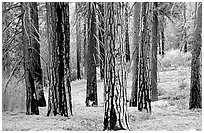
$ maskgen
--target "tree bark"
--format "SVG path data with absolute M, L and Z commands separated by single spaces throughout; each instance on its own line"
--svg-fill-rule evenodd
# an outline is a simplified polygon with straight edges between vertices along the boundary
M 129 22 L 128 17 L 129 17 L 128 10 L 128 2 L 126 2 L 125 5 L 125 43 L 126 45 L 125 46 L 126 60 L 128 63 L 130 60 L 130 53 L 129 38 L 129 31 L 128 33 L 129 29 L 129 25 L 128 27 L 129 23 L 128 20 Z
M 81 66 L 80 68 L 81 60 L 81 46 L 80 31 L 80 24 L 81 26 L 80 22 L 81 20 L 78 13 L 79 4 L 77 1 L 75 4 L 75 8 L 76 12 L 75 10 L 76 16 L 76 36 L 77 50 L 77 79 L 81 79 L 81 74 L 80 70 Z
M 134 5 L 134 27 L 133 44 L 133 49 L 134 49 L 133 53 L 132 57 L 133 55 L 133 60 L 132 75 L 133 75 L 132 78 L 132 89 L 130 102 L 130 106 L 135 107 L 137 106 L 138 90 L 138 70 L 139 54 L 139 37 L 140 21 L 140 16 L 141 4 L 142 3 L 138 2 Z
M 89 40 L 88 38 L 87 56 L 87 84 L 86 99 L 85 104 L 86 102 L 86 106 L 90 106 L 90 101 L 94 102 L 93 103 L 92 105 L 96 106 L 98 105 L 97 96 L 97 88 L 96 71 L 96 60 L 97 52 L 96 45 L 97 47 L 96 36 L 96 3 L 93 3 L 89 2 L 89 6 L 88 9 L 89 13 L 88 22 L 90 30 L 88 32 Z
M 116 39 L 121 40 L 120 36 L 116 33 L 123 34 L 124 36 L 124 30 L 125 24 L 121 19 L 124 12 L 123 8 L 124 8 L 121 3 L 115 3 L 111 2 L 113 3 L 105 3 L 105 37 L 105 76 L 104 80 L 105 98 L 105 103 L 104 123 L 103 121 L 104 126 L 104 130 L 122 130 L 129 129 L 127 109 L 127 76 L 126 65 L 124 65 L 126 61 L 125 50 L 125 44 L 121 42 L 120 42 L 118 47 L 116 47 Z M 122 24 L 118 27 L 117 31 L 115 27 L 119 24 L 118 23 Z M 116 15 L 118 18 L 120 19 L 116 19 Z
M 23 18 L 22 21 L 23 40 L 23 46 L 24 66 L 25 75 L 26 91 L 26 113 L 27 115 L 31 115 L 34 114 L 39 115 L 39 112 L 37 102 L 37 97 L 35 89 L 35 85 L 33 76 L 32 63 L 31 56 L 33 55 L 30 55 L 29 50 L 32 45 L 31 42 L 31 24 L 32 24 L 29 20 L 30 16 L 31 18 L 29 11 L 30 13 L 29 3 L 21 3 L 22 7 Z
M 99 57 L 100 61 L 100 75 L 101 79 L 104 79 L 104 70 L 105 56 L 104 58 L 105 54 L 104 47 L 104 41 L 105 43 L 104 38 L 104 3 L 100 3 L 99 5 L 100 13 L 101 13 L 99 17 L 99 31 L 98 29 L 99 33 L 99 43 L 100 41 L 99 45 L 100 53 L 100 59 Z
M 52 115 L 58 115 L 56 114 L 63 116 L 68 117 L 67 96 L 68 100 L 70 112 L 72 115 L 71 94 L 70 80 L 69 73 L 70 75 L 69 64 L 69 44 L 70 40 L 69 15 L 69 3 L 63 3 L 55 2 L 53 3 L 47 3 L 46 8 L 47 6 L 47 19 L 49 48 L 50 52 L 49 62 L 50 64 L 49 69 L 50 67 L 50 73 L 49 77 L 50 81 L 49 86 L 49 92 L 48 111 L 47 116 Z M 68 92 L 68 97 L 67 95 Z
M 200 73 L 201 67 L 201 63 L 200 59 L 201 54 L 202 38 L 202 3 L 200 2 L 196 5 L 198 6 L 196 18 L 196 29 L 194 35 L 195 40 L 193 41 L 195 42 L 193 46 L 192 54 L 191 69 L 191 77 L 190 94 L 189 109 L 202 108 L 202 103 L 201 86 L 201 71 Z
M 29 3 L 30 9 L 31 23 L 31 49 L 30 47 L 29 52 L 31 56 L 31 63 L 32 61 L 31 69 L 34 81 L 36 91 L 37 95 L 37 102 L 39 107 L 43 107 L 46 106 L 46 103 L 43 90 L 42 72 L 41 66 L 40 55 L 39 32 L 38 15 L 37 2 L 31 2 Z
M 152 95 L 151 100 L 153 101 L 157 101 L 158 99 L 157 82 L 157 46 L 158 40 L 157 42 L 158 38 L 158 14 L 156 10 L 154 10 L 158 7 L 158 3 L 156 2 L 154 2 L 153 5 L 153 18 L 152 22 L 153 20 L 152 29 L 152 41 L 151 46 L 152 44 L 151 49 L 151 79 Z

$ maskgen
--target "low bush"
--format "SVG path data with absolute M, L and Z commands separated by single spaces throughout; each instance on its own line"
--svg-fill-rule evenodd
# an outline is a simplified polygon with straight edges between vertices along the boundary
M 185 67 L 189 67 L 191 64 L 191 53 L 189 52 L 185 53 L 181 52 L 178 50 L 170 50 L 166 52 L 164 56 L 165 57 L 163 57 L 159 55 L 158 58 L 158 62 L 159 60 L 158 66 L 160 70 L 165 69 L 167 69 L 173 67 L 175 68 L 180 66 Z

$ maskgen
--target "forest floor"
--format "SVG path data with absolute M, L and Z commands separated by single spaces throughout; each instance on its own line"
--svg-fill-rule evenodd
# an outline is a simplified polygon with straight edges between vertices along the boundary
M 159 131 L 161 130 L 170 131 L 197 130 L 202 131 L 202 110 L 190 110 L 188 109 L 190 78 L 190 68 L 181 68 L 166 71 L 159 72 L 158 77 L 158 81 L 159 101 L 155 102 L 152 102 L 152 112 L 150 113 L 137 111 L 137 108 L 133 107 L 128 107 L 129 118 L 129 122 L 131 130 L 144 131 L 150 131 L 154 130 Z M 89 131 L 101 131 L 103 128 L 103 117 L 104 113 L 103 102 L 103 82 L 98 80 L 98 95 L 99 107 L 85 107 L 86 80 L 80 80 L 71 82 L 72 89 L 73 111 L 73 116 L 67 118 L 60 116 L 56 116 L 46 117 L 47 107 L 40 107 L 40 115 L 25 115 L 25 112 L 16 111 L 8 112 L 10 111 L 2 112 L 2 130 L 5 131 L 27 131 L 31 130 L 34 131 L 39 130 L 41 131 L 56 130 Z M 129 73 L 128 80 L 128 97 L 130 96 L 131 88 L 131 80 L 132 76 Z M 44 95 L 47 97 L 47 90 Z

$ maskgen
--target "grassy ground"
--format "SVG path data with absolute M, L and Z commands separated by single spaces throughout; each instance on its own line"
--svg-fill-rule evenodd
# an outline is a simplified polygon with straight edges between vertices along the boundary
M 185 68 L 178 68 L 180 69 L 160 72 L 158 76 L 158 81 L 159 101 L 152 103 L 152 113 L 141 112 L 137 111 L 137 108 L 132 107 L 128 108 L 129 116 L 129 121 L 131 130 L 145 131 L 160 130 L 174 131 L 193 130 L 202 130 L 202 110 L 188 110 L 189 89 L 190 79 L 190 69 Z M 99 107 L 85 107 L 86 80 L 81 80 L 72 82 L 73 111 L 73 116 L 68 118 L 58 116 L 46 117 L 47 107 L 40 108 L 40 116 L 27 116 L 24 112 L 14 111 L 11 112 L 7 111 L 2 113 L 2 130 L 19 130 L 23 131 L 34 130 L 56 130 L 93 131 L 99 131 L 103 129 L 103 114 L 104 116 L 103 102 L 102 104 L 103 99 L 102 95 L 103 91 L 103 82 L 99 81 L 98 84 Z M 129 75 L 128 80 L 128 95 L 130 95 L 131 89 L 131 75 Z M 47 98 L 47 91 L 45 94 Z

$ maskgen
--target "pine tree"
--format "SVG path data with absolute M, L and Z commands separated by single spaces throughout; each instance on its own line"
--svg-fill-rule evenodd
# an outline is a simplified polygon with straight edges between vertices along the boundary
M 37 94 L 36 96 L 34 77 L 32 67 L 31 53 L 30 51 L 31 51 L 30 47 L 32 47 L 31 40 L 31 28 L 32 24 L 29 20 L 31 17 L 29 11 L 30 13 L 30 8 L 29 3 L 27 3 L 23 2 L 22 4 L 21 2 L 23 16 L 22 21 L 23 40 L 23 46 L 24 66 L 25 75 L 26 93 L 26 113 L 27 115 L 31 115 L 34 114 L 39 115 L 39 112 L 37 102 Z
M 105 106 L 104 123 L 103 121 L 104 126 L 104 130 L 120 130 L 129 129 L 128 121 L 127 106 L 127 74 L 126 67 L 125 62 L 126 64 L 125 47 L 124 40 L 122 40 L 121 36 L 118 36 L 118 34 L 122 35 L 124 38 L 124 30 L 123 30 L 125 25 L 124 21 L 122 21 L 124 13 L 124 6 L 122 6 L 122 3 L 116 3 L 110 2 L 112 3 L 105 3 L 105 58 L 105 76 L 104 80 L 105 98 Z M 117 46 L 116 41 L 116 40 L 120 40 L 122 42 L 119 42 L 119 46 Z M 118 26 L 119 31 L 114 27 Z M 117 25 L 119 22 L 121 25 Z
M 134 27 L 133 44 L 133 56 L 132 54 L 133 61 L 132 78 L 132 88 L 130 102 L 130 106 L 136 107 L 137 106 L 138 92 L 138 70 L 139 54 L 139 36 L 140 20 L 140 16 L 141 4 L 142 3 L 139 2 L 135 3 L 134 8 Z
M 158 7 L 158 3 L 156 2 L 154 2 L 153 5 L 153 16 L 152 20 L 153 18 L 152 24 L 153 22 L 152 27 L 152 35 L 151 52 L 151 79 L 152 95 L 151 100 L 153 101 L 157 101 L 158 99 L 157 82 L 157 51 L 158 35 L 158 14 L 156 10 L 154 10 Z
M 200 59 L 201 54 L 202 38 L 202 4 L 200 1 L 197 5 L 196 22 L 196 26 L 194 36 L 194 41 L 192 53 L 191 70 L 191 77 L 190 94 L 189 109 L 200 108 L 202 108 L 202 103 L 201 86 L 201 67 L 201 63 Z
M 96 106 L 98 105 L 97 96 L 97 88 L 96 71 L 96 57 L 97 53 L 96 44 L 97 46 L 96 37 L 96 3 L 93 3 L 89 2 L 88 9 L 88 28 L 91 30 L 88 30 L 88 39 L 87 56 L 87 77 L 86 100 L 85 99 L 86 106 L 90 106 L 90 101 L 94 102 L 93 103 L 92 105 Z
M 41 65 L 40 56 L 40 52 L 39 35 L 39 30 L 38 17 L 38 13 L 37 2 L 30 2 L 29 5 L 30 9 L 30 13 L 31 21 L 30 19 L 31 25 L 31 37 L 32 35 L 30 42 L 31 40 L 31 46 L 29 52 L 31 56 L 31 69 L 34 81 L 36 91 L 37 95 L 37 102 L 39 107 L 43 107 L 46 106 L 46 103 L 43 90 L 42 72 Z
M 69 48 L 70 38 L 69 17 L 69 3 L 63 3 L 55 2 L 53 3 L 48 3 L 46 4 L 47 12 L 47 24 L 49 48 L 49 54 L 50 52 L 49 59 L 49 76 L 48 74 L 49 82 L 49 88 L 48 111 L 47 116 L 52 115 L 59 115 L 68 117 L 67 96 L 68 100 L 70 112 L 72 114 L 71 94 L 70 79 L 69 74 L 70 76 L 69 63 L 69 54 L 70 46 Z M 64 91 L 67 90 L 69 91 Z M 67 95 L 68 92 L 68 97 Z

